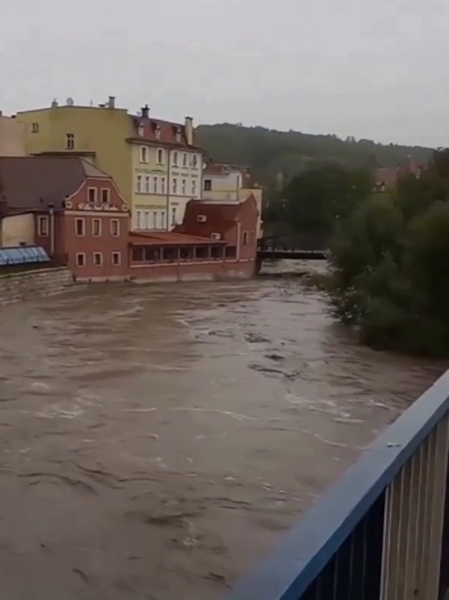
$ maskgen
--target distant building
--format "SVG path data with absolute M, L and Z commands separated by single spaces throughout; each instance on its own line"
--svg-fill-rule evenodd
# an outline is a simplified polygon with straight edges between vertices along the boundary
M 421 175 L 423 168 L 414 161 L 410 155 L 405 164 L 394 168 L 380 168 L 376 171 L 375 178 L 375 191 L 382 192 L 388 191 L 395 187 L 399 178 L 406 175 L 415 175 L 418 179 Z
M 138 231 L 168 230 L 182 222 L 186 204 L 191 198 L 201 198 L 203 153 L 196 143 L 193 120 L 188 116 L 182 124 L 153 118 L 147 105 L 142 108 L 140 115 L 130 115 L 126 109 L 116 107 L 115 98 L 111 96 L 107 102 L 98 106 L 78 106 L 69 98 L 66 105 L 60 106 L 54 101 L 51 107 L 17 113 L 17 120 L 26 126 L 26 150 L 31 154 L 59 154 L 81 156 L 112 176 L 130 207 L 132 215 L 131 228 Z
M 18 122 L 16 118 L 3 116 L 0 110 L 0 156 L 25 156 L 26 153 L 25 148 L 25 124 Z
M 249 167 L 235 165 L 216 163 L 211 161 L 205 165 L 203 172 L 203 199 L 211 201 L 228 202 L 244 202 L 248 197 L 253 196 L 256 201 L 258 213 L 258 222 L 256 230 L 257 239 L 261 237 L 263 225 L 262 218 L 262 188 L 253 181 Z
M 9 247 L 27 245 L 35 245 L 43 247 L 54 262 L 69 266 L 76 279 L 96 281 L 126 279 L 129 275 L 127 258 L 128 244 L 129 210 L 113 179 L 83 158 L 75 157 L 42 157 L 0 157 L 0 197 L 2 201 L 2 245 Z

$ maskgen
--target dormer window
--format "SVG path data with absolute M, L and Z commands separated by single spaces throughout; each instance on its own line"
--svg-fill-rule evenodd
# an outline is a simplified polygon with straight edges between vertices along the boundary
M 160 125 L 157 125 L 155 131 L 156 138 L 159 139 L 161 138 L 161 129 Z
M 176 130 L 175 136 L 176 142 L 181 143 L 182 139 L 182 136 L 181 129 L 178 127 Z

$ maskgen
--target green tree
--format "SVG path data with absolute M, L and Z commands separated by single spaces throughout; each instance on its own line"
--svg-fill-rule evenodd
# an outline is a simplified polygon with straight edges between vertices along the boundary
M 401 180 L 393 196 L 379 194 L 362 202 L 339 226 L 331 245 L 331 270 L 328 288 L 333 314 L 343 322 L 357 327 L 363 341 L 369 344 L 409 352 L 449 356 L 449 154 L 446 150 L 435 153 L 428 170 L 420 178 L 406 177 Z
M 360 201 L 370 194 L 374 184 L 368 173 L 362 170 L 353 170 L 336 163 L 325 163 L 308 170 L 293 178 L 284 189 L 282 195 L 285 205 L 287 219 L 294 231 L 302 233 L 313 231 L 332 232 L 338 219 L 344 219 Z

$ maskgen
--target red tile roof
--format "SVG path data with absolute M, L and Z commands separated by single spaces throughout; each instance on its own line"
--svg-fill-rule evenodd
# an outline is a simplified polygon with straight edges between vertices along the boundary
M 187 245 L 209 245 L 212 243 L 216 243 L 220 244 L 225 242 L 213 240 L 209 237 L 196 236 L 177 232 L 155 232 L 148 233 L 130 232 L 129 237 L 129 243 L 134 246 L 148 246 L 155 245 L 160 246 L 175 245 L 179 246 L 180 245 L 186 246 Z
M 157 144 L 168 144 L 174 147 L 185 148 L 194 148 L 200 151 L 196 144 L 195 135 L 195 131 L 193 134 L 193 145 L 190 146 L 187 141 L 185 125 L 148 117 L 135 116 L 131 116 L 133 129 L 133 134 L 132 141 L 139 140 Z

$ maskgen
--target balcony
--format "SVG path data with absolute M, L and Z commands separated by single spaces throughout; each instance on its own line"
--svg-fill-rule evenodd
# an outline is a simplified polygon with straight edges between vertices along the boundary
M 448 492 L 449 370 L 365 451 L 362 456 L 290 532 L 260 566 L 241 580 L 226 600 L 447 600 L 449 596 L 449 497 Z

